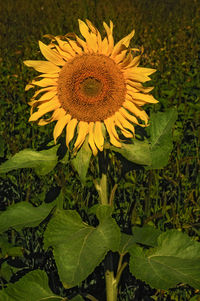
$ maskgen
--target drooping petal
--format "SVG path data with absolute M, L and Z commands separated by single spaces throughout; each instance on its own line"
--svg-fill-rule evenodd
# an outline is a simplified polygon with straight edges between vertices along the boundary
M 88 122 L 80 121 L 78 125 L 78 136 L 76 141 L 74 145 L 74 149 L 77 149 L 78 150 L 84 142 L 87 134 L 88 134 L 89 129 L 89 125 Z
M 123 49 L 123 47 L 127 48 L 129 46 L 130 42 L 130 41 L 134 35 L 135 31 L 134 29 L 131 33 L 119 41 L 114 47 L 111 55 L 112 57 L 116 56 L 120 51 L 121 53 L 120 49 Z
M 124 110 L 125 111 L 122 107 L 119 111 L 120 112 L 116 112 L 116 119 L 120 122 L 122 126 L 132 132 L 133 136 L 135 135 L 135 130 L 134 126 L 126 119 L 131 115 L 127 113 L 128 114 L 124 114 Z M 129 120 L 133 122 L 133 120 L 130 120 L 129 118 Z
M 125 101 L 123 104 L 123 106 L 127 109 L 137 117 L 138 117 L 142 120 L 145 121 L 145 125 L 149 124 L 148 123 L 148 116 L 144 110 L 142 110 L 139 108 L 133 103 L 129 101 Z
M 69 149 L 69 144 L 72 139 L 73 139 L 75 130 L 78 122 L 77 119 L 74 118 L 70 120 L 66 128 L 66 144 Z
M 96 121 L 95 123 L 94 130 L 94 140 L 96 145 L 100 151 L 103 151 L 104 139 L 104 137 L 102 131 L 102 123 L 100 121 Z
M 145 102 L 146 103 L 158 103 L 158 102 L 153 96 L 148 94 L 136 93 L 132 92 L 131 95 L 133 100 L 140 100 Z
M 115 123 L 117 127 L 119 127 L 123 135 L 127 138 L 132 138 L 133 136 L 133 134 L 129 131 L 125 129 L 125 128 L 120 121 L 120 117 L 119 119 L 118 115 L 122 116 L 121 115 L 119 112 L 116 112 L 115 115 Z M 134 129 L 134 127 L 129 123 L 130 126 L 129 128 L 129 126 L 127 127 L 130 131 L 130 127 Z
M 38 111 L 34 113 L 30 116 L 29 121 L 35 121 L 39 119 L 39 118 L 47 113 L 52 111 L 60 107 L 60 103 L 56 101 L 52 101 L 52 100 L 47 103 L 41 104 L 39 107 Z
M 96 156 L 98 152 L 97 148 L 94 142 L 94 134 L 93 130 L 94 126 L 94 122 L 90 122 L 89 125 L 89 135 L 88 142 L 92 150 L 94 156 Z
M 55 144 L 57 139 L 60 136 L 64 128 L 68 123 L 70 121 L 71 117 L 69 114 L 67 114 L 61 118 L 60 117 L 56 124 L 54 128 L 53 134 L 54 140 Z
M 111 118 L 107 118 L 104 122 L 106 126 L 106 128 L 110 137 L 110 140 L 111 144 L 112 144 L 117 147 L 121 147 L 121 143 L 118 141 L 120 140 L 116 131 L 114 122 L 113 117 L 109 117 Z
M 41 119 L 38 121 L 38 125 L 42 126 L 51 123 L 49 122 L 53 122 L 53 121 L 61 119 L 65 114 L 66 116 L 66 113 L 64 109 L 60 108 L 56 109 L 55 110 L 50 118 L 46 119 Z

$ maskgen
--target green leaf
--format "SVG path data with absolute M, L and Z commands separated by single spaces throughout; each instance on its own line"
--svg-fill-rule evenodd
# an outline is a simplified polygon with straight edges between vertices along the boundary
M 154 228 L 154 227 L 147 225 L 146 225 L 142 227 L 136 227 L 138 226 L 133 227 L 132 230 L 135 242 L 138 243 L 153 247 L 157 246 L 157 240 L 159 236 L 162 232 L 159 230 Z
M 119 247 L 118 252 L 121 254 L 126 254 L 132 246 L 134 246 L 136 243 L 134 238 L 133 235 L 129 235 L 124 233 L 121 233 L 121 238 Z
M 112 150 L 119 153 L 128 160 L 134 163 L 141 165 L 145 165 L 150 166 L 151 164 L 150 147 L 148 141 L 140 141 L 136 139 L 134 139 L 132 143 L 133 144 L 126 144 L 122 143 L 122 146 L 119 148 L 112 146 L 109 148 Z
M 150 118 L 151 122 L 150 131 L 150 146 L 151 160 L 151 164 L 150 168 L 156 169 L 157 168 L 161 168 L 168 164 L 169 157 L 173 147 L 172 138 L 172 128 L 177 118 L 177 112 L 175 109 L 171 109 L 167 111 L 163 113 L 163 112 L 152 113 Z
M 88 144 L 88 139 L 86 139 L 83 145 L 78 152 L 76 156 L 72 161 L 72 164 L 78 173 L 81 181 L 84 185 L 86 181 L 86 177 L 89 166 L 90 159 L 92 154 L 92 152 Z
M 158 246 L 152 249 L 146 251 L 137 246 L 132 247 L 129 251 L 131 255 L 130 262 L 130 271 L 135 277 L 144 281 L 154 288 L 161 289 L 168 289 L 174 287 L 180 283 L 188 284 L 196 289 L 200 289 L 200 243 L 193 240 L 187 235 L 175 230 L 170 230 L 158 236 Z
M 177 117 L 177 112 L 175 109 L 171 109 L 163 113 L 164 112 L 153 113 L 150 118 L 151 122 L 151 126 L 149 127 L 150 139 L 144 141 L 140 141 L 136 139 L 133 139 L 132 144 L 124 144 L 119 148 L 111 146 L 111 150 L 119 153 L 123 156 L 128 160 L 134 163 L 145 166 L 148 169 L 156 169 L 163 168 L 168 162 L 170 154 L 172 150 L 173 145 L 172 140 L 172 128 Z
M 74 211 L 70 210 L 64 211 L 57 210 L 48 225 L 44 235 L 44 247 L 47 248 L 51 246 L 53 247 L 53 251 L 60 278 L 64 286 L 68 288 L 75 286 L 85 279 L 86 279 L 88 275 L 92 273 L 96 266 L 102 261 L 109 250 L 116 250 L 118 247 L 120 239 L 120 230 L 113 218 L 109 216 L 102 221 L 97 228 L 90 226 L 83 222 L 78 214 Z M 108 211 L 106 207 L 104 211 Z
M 57 162 L 57 157 L 56 153 L 59 146 L 57 145 L 47 150 L 39 151 L 35 151 L 31 149 L 25 149 L 16 154 L 0 166 L 0 173 L 6 173 L 16 169 L 27 168 L 34 168 L 36 173 L 39 175 L 45 175 L 51 171 L 56 166 Z
M 37 207 L 32 206 L 30 203 L 26 202 L 19 202 L 21 203 L 14 204 L 8 207 L 7 210 L 0 214 L 0 232 L 3 232 L 11 228 L 18 230 L 22 229 L 24 227 L 33 227 L 37 226 L 48 216 L 52 209 L 55 204 L 56 203 L 46 204 L 42 204 L 41 206 Z
M 53 294 L 48 285 L 48 278 L 45 272 L 40 270 L 36 270 L 31 272 L 30 272 L 23 277 L 17 282 L 13 284 L 9 284 L 7 288 L 1 291 L 0 292 L 0 300 L 7 301 L 19 301 L 26 300 L 31 301 L 54 300 L 54 301 L 58 300 L 62 300 L 64 299 L 60 297 Z

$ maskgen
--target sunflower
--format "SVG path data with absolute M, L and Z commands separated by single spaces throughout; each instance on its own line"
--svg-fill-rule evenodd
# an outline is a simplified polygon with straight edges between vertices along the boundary
M 148 103 L 157 103 L 153 96 L 149 94 L 153 87 L 145 87 L 141 84 L 151 79 L 148 76 L 155 72 L 155 69 L 138 67 L 143 50 L 128 47 L 134 34 L 134 30 L 128 35 L 115 44 L 113 36 L 113 24 L 110 20 L 110 27 L 105 22 L 103 23 L 106 33 L 106 37 L 102 38 L 99 32 L 93 24 L 88 20 L 85 22 L 78 20 L 81 34 L 84 39 L 82 39 L 73 33 L 62 36 L 57 36 L 45 35 L 52 40 L 50 44 L 46 45 L 40 41 L 39 44 L 40 50 L 47 61 L 38 60 L 40 61 L 27 60 L 23 63 L 27 66 L 43 73 L 26 86 L 26 90 L 36 87 L 41 88 L 35 92 L 30 103 L 31 107 L 31 115 L 29 121 L 38 121 L 38 125 L 44 125 L 57 120 L 53 133 L 55 143 L 65 128 L 66 130 L 66 144 L 69 149 L 70 141 L 75 152 L 78 150 L 87 138 L 90 146 L 94 155 L 103 150 L 104 142 L 107 130 L 109 138 L 111 144 L 117 147 L 121 147 L 121 140 L 119 137 L 119 131 L 127 138 L 131 138 L 135 136 L 134 124 L 142 126 L 148 126 L 148 116 L 141 106 Z M 46 119 L 41 118 L 43 115 L 52 112 L 51 117 Z

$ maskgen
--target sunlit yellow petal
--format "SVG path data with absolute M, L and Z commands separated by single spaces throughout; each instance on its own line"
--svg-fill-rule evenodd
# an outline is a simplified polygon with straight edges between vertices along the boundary
M 111 144 L 112 144 L 117 147 L 121 147 L 121 143 L 119 142 L 119 138 L 115 128 L 114 122 L 113 118 L 107 118 L 104 122 L 106 126 L 106 128 L 110 137 L 110 140 Z
M 148 123 L 148 116 L 144 110 L 142 110 L 139 108 L 133 103 L 129 101 L 125 101 L 123 104 L 123 106 L 127 109 L 137 117 L 138 117 L 142 120 L 145 121 L 145 125 L 149 124 Z
M 100 151 L 103 151 L 104 137 L 102 131 L 102 123 L 98 121 L 95 122 L 94 131 L 94 140 L 96 145 Z
M 32 67 L 39 72 L 50 73 L 55 73 L 60 71 L 60 68 L 51 62 L 47 61 L 37 61 L 31 60 L 28 60 L 24 61 L 24 64 L 29 67 Z
M 42 53 L 45 58 L 49 61 L 56 65 L 60 66 L 64 66 L 65 64 L 65 62 L 60 55 L 53 50 L 49 47 L 40 41 L 39 42 L 39 46 Z
M 73 139 L 75 130 L 78 122 L 77 119 L 74 118 L 70 120 L 66 128 L 66 144 L 68 148 L 69 146 L 69 144 L 72 139 Z
M 132 138 L 133 136 L 134 135 L 127 130 L 125 128 L 120 121 L 120 117 L 119 119 L 118 115 L 122 116 L 121 115 L 119 112 L 116 112 L 115 117 L 115 123 L 117 127 L 119 127 L 123 135 L 127 138 Z M 134 131 L 134 127 L 129 123 L 129 126 L 126 127 L 130 130 L 130 126 Z
M 97 49 L 98 47 L 95 35 L 90 33 L 87 25 L 83 21 L 79 19 L 78 22 L 79 20 L 79 25 L 80 31 L 82 35 L 85 39 L 87 43 L 88 50 L 91 52 L 97 52 Z
M 57 86 L 57 78 L 56 80 L 51 78 L 45 78 L 43 79 L 38 81 L 34 80 L 32 81 L 32 85 L 33 84 L 40 87 L 55 86 Z
M 107 34 L 108 44 L 108 48 L 107 53 L 108 55 L 111 54 L 114 46 L 114 41 L 112 32 L 113 30 L 113 24 L 110 20 L 110 27 L 104 22 L 103 21 L 103 25 L 105 29 Z
M 94 142 L 94 134 L 93 130 L 94 126 L 94 122 L 90 122 L 89 125 L 89 135 L 88 142 L 92 150 L 94 156 L 96 156 L 98 152 L 97 148 Z
M 79 149 L 84 142 L 87 134 L 88 134 L 89 128 L 89 124 L 87 122 L 81 121 L 80 121 L 78 125 L 78 136 L 76 141 L 74 145 L 75 150 L 76 149 Z
M 133 99 L 139 100 L 143 101 L 147 103 L 158 103 L 158 102 L 153 96 L 148 94 L 136 93 L 132 92 L 131 95 Z
M 128 117 L 131 115 L 127 113 L 127 114 L 123 111 L 126 111 L 122 108 L 118 111 L 120 112 L 116 112 L 116 120 L 118 120 L 124 128 L 130 130 L 132 133 L 134 137 L 135 133 L 135 129 L 133 125 L 127 120 L 127 116 Z M 130 120 L 133 122 L 134 119 Z M 135 119 L 137 120 L 136 117 Z
M 68 114 L 64 116 L 58 120 L 54 128 L 53 134 L 54 140 L 55 144 L 57 139 L 60 136 L 64 128 L 70 120 L 71 118 L 72 117 Z

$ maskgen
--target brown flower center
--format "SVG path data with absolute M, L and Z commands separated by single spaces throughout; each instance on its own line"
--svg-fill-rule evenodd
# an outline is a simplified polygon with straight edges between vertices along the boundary
M 124 77 L 118 65 L 110 58 L 104 55 L 98 54 L 85 54 L 81 56 L 77 56 L 73 59 L 65 64 L 63 68 L 61 69 L 58 80 L 58 98 L 63 108 L 74 118 L 80 120 L 89 122 L 102 121 L 111 116 L 121 107 L 125 99 L 126 89 Z
M 87 102 L 88 102 L 91 100 L 88 98 L 92 97 L 99 96 L 97 95 L 101 92 L 102 86 L 102 85 L 101 81 L 97 80 L 96 78 L 90 77 L 85 79 L 84 79 L 82 83 L 80 85 L 80 89 L 82 90 L 82 94 L 88 97 Z

